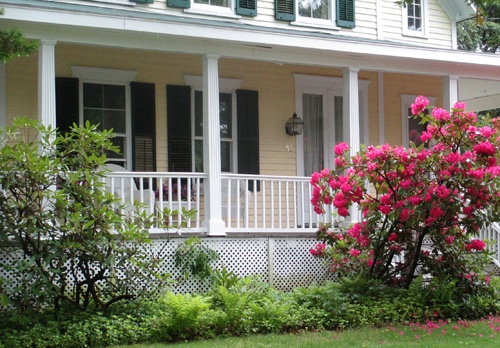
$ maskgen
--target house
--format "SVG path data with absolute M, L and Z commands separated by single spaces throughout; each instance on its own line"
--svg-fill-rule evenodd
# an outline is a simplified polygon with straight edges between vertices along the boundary
M 354 152 L 363 144 L 407 144 L 415 125 L 408 122 L 408 108 L 417 95 L 425 95 L 437 106 L 448 108 L 457 100 L 465 101 L 472 111 L 500 107 L 500 56 L 457 51 L 457 22 L 474 16 L 474 10 L 463 0 L 415 0 L 406 8 L 399 7 L 391 0 L 20 0 L 0 0 L 5 13 L 0 20 L 0 27 L 18 27 L 27 37 L 40 40 L 38 54 L 0 65 L 0 123 L 7 124 L 17 115 L 37 115 L 41 122 L 57 126 L 62 132 L 75 122 L 93 121 L 116 131 L 115 143 L 123 152 L 112 161 L 128 171 L 110 173 L 116 194 L 145 202 L 150 208 L 197 209 L 197 217 L 189 221 L 189 231 L 215 237 L 282 235 L 305 236 L 309 244 L 319 222 L 329 216 L 316 216 L 310 208 L 309 174 L 333 164 L 332 146 L 339 141 L 349 142 Z M 286 135 L 285 124 L 295 113 L 304 121 L 303 132 L 298 135 Z M 292 249 L 298 245 L 288 239 L 284 243 Z M 150 199 L 153 188 L 159 191 L 156 199 Z M 133 186 L 135 195 L 125 193 Z

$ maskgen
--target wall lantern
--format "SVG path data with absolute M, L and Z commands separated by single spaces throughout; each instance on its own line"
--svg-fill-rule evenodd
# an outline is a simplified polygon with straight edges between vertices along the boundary
M 299 118 L 295 112 L 292 117 L 289 118 L 286 124 L 286 134 L 293 136 L 302 134 L 304 122 L 300 117 Z

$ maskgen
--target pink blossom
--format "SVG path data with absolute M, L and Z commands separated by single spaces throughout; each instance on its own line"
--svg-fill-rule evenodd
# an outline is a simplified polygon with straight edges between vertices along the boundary
M 310 252 L 312 256 L 319 257 L 325 256 L 324 255 L 324 251 L 326 247 L 327 246 L 323 243 L 317 243 L 314 248 L 309 249 L 309 253 Z
M 451 245 L 453 242 L 455 238 L 454 236 L 447 236 L 445 239 L 446 244 Z
M 388 241 L 393 242 L 397 241 L 398 239 L 398 237 L 396 233 L 391 233 L 388 238 Z
M 496 132 L 490 127 L 487 126 L 480 128 L 479 133 L 480 131 L 481 135 L 485 137 L 485 138 L 489 138 Z
M 479 155 L 490 156 L 494 155 L 496 151 L 494 146 L 488 141 L 486 141 L 478 144 L 473 147 L 474 149 Z
M 437 219 L 444 215 L 445 212 L 439 207 L 433 207 L 432 209 L 431 207 L 430 213 L 429 211 L 430 216 L 436 219 Z
M 468 251 L 474 250 L 481 251 L 485 248 L 486 244 L 484 241 L 477 239 L 473 239 L 470 243 L 466 244 L 465 248 Z
M 432 134 L 428 133 L 430 132 L 425 131 L 421 133 L 420 139 L 422 142 L 426 142 L 432 139 Z
M 349 145 L 347 143 L 343 142 L 338 144 L 334 146 L 334 152 L 337 156 L 341 156 L 342 155 L 349 149 Z
M 411 106 L 412 111 L 412 115 L 417 115 L 424 111 L 425 109 L 429 104 L 429 100 L 426 98 L 422 96 L 418 96 L 415 100 L 415 101 Z
M 360 255 L 361 253 L 362 252 L 356 249 L 352 248 L 350 250 L 350 255 L 354 257 L 356 257 Z
M 391 212 L 391 208 L 389 206 L 385 205 L 379 205 L 378 208 L 378 210 L 382 212 L 382 214 L 387 215 Z
M 436 120 L 441 121 L 446 121 L 450 120 L 450 114 L 445 110 L 441 108 L 434 108 L 432 111 L 432 115 Z
M 464 111 L 466 107 L 466 104 L 463 102 L 459 102 L 457 101 L 453 106 L 453 108 L 460 111 Z
M 348 209 L 344 208 L 339 208 L 338 210 L 338 214 L 343 217 L 345 217 L 349 216 L 349 212 Z

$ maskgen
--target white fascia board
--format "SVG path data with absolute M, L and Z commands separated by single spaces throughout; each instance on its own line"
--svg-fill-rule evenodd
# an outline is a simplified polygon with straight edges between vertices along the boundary
M 35 10 L 12 7 L 7 9 L 0 26 L 15 23 L 29 37 L 37 38 L 56 39 L 60 42 L 77 43 L 194 54 L 217 54 L 225 58 L 248 59 L 286 63 L 342 67 L 353 66 L 366 70 L 413 73 L 417 74 L 456 75 L 467 77 L 487 78 L 500 80 L 500 56 L 459 51 L 400 45 L 377 41 L 369 42 L 346 38 L 323 36 L 312 36 L 295 31 L 283 32 L 274 32 L 259 30 L 249 26 L 240 28 L 215 27 L 213 23 L 205 24 L 118 17 L 80 13 L 57 12 L 39 9 Z

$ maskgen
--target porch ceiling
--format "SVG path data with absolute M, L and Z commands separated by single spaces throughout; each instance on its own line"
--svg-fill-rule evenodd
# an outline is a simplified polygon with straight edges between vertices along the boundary
M 467 109 L 477 111 L 479 111 L 500 108 L 500 81 L 496 81 L 477 79 L 459 79 L 459 100 L 466 102 Z
M 480 79 L 500 81 L 500 56 L 413 46 L 394 42 L 348 38 L 327 33 L 259 27 L 237 22 L 195 18 L 187 22 L 183 17 L 156 13 L 85 6 L 68 3 L 36 2 L 29 0 L 0 0 L 0 6 L 6 9 L 0 27 L 17 26 L 30 38 L 55 40 L 59 42 L 193 54 L 213 54 L 229 58 L 296 64 L 335 67 L 355 67 L 363 70 L 444 76 L 449 75 L 458 76 L 462 79 Z M 482 95 L 472 96 L 472 88 L 466 88 L 463 93 L 471 100 Z

